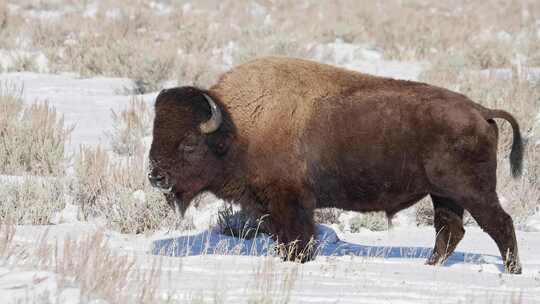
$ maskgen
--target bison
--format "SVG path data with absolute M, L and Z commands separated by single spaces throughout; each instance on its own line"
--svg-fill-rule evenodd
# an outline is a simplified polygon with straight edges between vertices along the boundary
M 493 238 L 499 249 L 508 272 L 517 274 L 521 272 L 515 233 L 511 217 L 501 208 L 496 191 L 496 177 L 498 130 L 494 118 L 501 118 L 509 122 L 513 130 L 513 142 L 510 156 L 511 172 L 517 177 L 522 171 L 522 142 L 518 124 L 508 112 L 485 108 L 461 94 L 423 83 L 378 77 L 301 59 L 278 57 L 265 57 L 237 66 L 221 76 L 217 83 L 207 90 L 190 86 L 162 90 L 156 98 L 153 137 L 149 155 L 150 169 L 148 177 L 152 185 L 162 190 L 171 206 L 183 213 L 192 199 L 202 191 L 210 191 L 220 198 L 239 204 L 255 216 L 267 215 L 266 226 L 280 243 L 296 242 L 298 250 L 288 257 L 304 262 L 313 257 L 305 250 L 314 234 L 313 212 L 315 208 L 333 207 L 355 211 L 385 211 L 390 216 L 430 195 L 435 211 L 434 223 L 436 234 L 434 250 L 426 263 L 441 264 L 454 250 L 464 234 L 462 217 L 465 210 L 469 211 L 481 228 Z

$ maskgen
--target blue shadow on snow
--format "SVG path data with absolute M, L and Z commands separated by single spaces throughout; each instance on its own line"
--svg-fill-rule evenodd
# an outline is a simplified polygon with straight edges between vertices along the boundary
M 152 254 L 178 257 L 202 255 L 206 254 L 263 256 L 273 254 L 273 240 L 267 236 L 260 236 L 254 239 L 245 239 L 223 235 L 211 229 L 197 234 L 153 241 Z M 340 240 L 333 229 L 324 225 L 317 225 L 317 256 L 353 256 L 383 258 L 416 258 L 427 259 L 432 251 L 432 247 L 373 246 L 350 243 Z M 503 272 L 502 260 L 499 256 L 462 252 L 454 252 L 443 265 L 450 266 L 458 263 L 477 264 L 494 264 Z

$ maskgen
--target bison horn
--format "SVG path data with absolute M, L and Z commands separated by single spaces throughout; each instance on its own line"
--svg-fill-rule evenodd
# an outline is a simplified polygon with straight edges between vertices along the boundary
M 213 101 L 211 97 L 206 94 L 203 94 L 209 105 L 211 110 L 211 116 L 209 120 L 200 124 L 200 128 L 201 132 L 206 134 L 214 132 L 219 128 L 222 122 L 222 116 L 221 111 L 214 101 Z

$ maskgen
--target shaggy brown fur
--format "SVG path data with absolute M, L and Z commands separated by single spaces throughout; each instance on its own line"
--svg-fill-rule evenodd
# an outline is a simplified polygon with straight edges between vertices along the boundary
M 480 225 L 496 242 L 509 272 L 521 272 L 512 220 L 499 204 L 496 192 L 496 158 L 498 130 L 492 118 L 503 118 L 511 123 L 514 131 L 514 143 L 511 155 L 512 171 L 517 176 L 521 170 L 522 150 L 518 124 L 511 115 L 503 111 L 484 108 L 460 94 L 422 83 L 371 76 L 305 60 L 275 57 L 269 57 L 255 60 L 235 68 L 223 75 L 216 85 L 206 91 L 191 87 L 164 90 L 157 98 L 154 137 L 150 154 L 153 183 L 162 188 L 172 186 L 171 205 L 190 201 L 199 192 L 209 190 L 224 199 L 235 201 L 256 215 L 270 214 L 267 223 L 276 238 L 285 243 L 299 240 L 299 249 L 304 248 L 314 233 L 313 210 L 320 207 L 335 207 L 357 211 L 385 211 L 391 215 L 414 204 L 428 194 L 432 196 L 436 212 L 435 223 L 437 238 L 434 254 L 429 260 L 430 265 L 440 263 L 453 251 L 463 235 L 462 210 L 467 209 Z M 223 113 L 223 123 L 215 133 L 201 134 L 197 125 L 210 118 L 210 109 L 202 93 L 212 97 Z M 303 255 L 300 260 L 308 260 L 310 256 Z M 156 183 L 155 176 L 162 178 Z

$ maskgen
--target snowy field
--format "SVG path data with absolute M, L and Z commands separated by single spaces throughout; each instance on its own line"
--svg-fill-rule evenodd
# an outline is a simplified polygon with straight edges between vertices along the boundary
M 532 26 L 514 31 L 478 31 L 471 41 L 487 41 L 487 49 L 454 42 L 460 38 L 405 32 L 406 41 L 386 31 L 387 37 L 365 29 L 356 33 L 346 21 L 330 24 L 336 31 L 289 42 L 289 37 L 276 34 L 283 31 L 297 38 L 301 26 L 279 21 L 284 8 L 247 0 L 247 10 L 225 0 L 222 8 L 248 15 L 246 23 L 258 20 L 260 29 L 246 34 L 235 24 L 225 38 L 216 39 L 215 29 L 231 20 L 225 19 L 202 25 L 219 43 L 200 42 L 200 18 L 219 17 L 211 10 L 216 1 L 202 1 L 200 7 L 190 1 L 145 1 L 142 12 L 125 3 L 126 9 L 104 0 L 90 1 L 84 7 L 70 1 L 43 1 L 41 5 L 14 1 L 0 2 L 0 89 L 15 87 L 25 107 L 45 102 L 63 116 L 63 125 L 73 128 L 64 148 L 60 174 L 43 174 L 28 170 L 25 174 L 0 168 L 0 303 L 385 303 L 540 303 L 540 165 L 540 6 L 526 0 L 517 15 Z M 141 123 L 141 131 L 135 135 L 124 130 L 130 127 L 129 111 L 150 111 L 159 88 L 195 83 L 204 86 L 222 72 L 247 58 L 269 53 L 305 57 L 366 73 L 402 79 L 426 81 L 458 90 L 491 107 L 504 108 L 518 116 L 527 145 L 525 176 L 519 180 L 509 179 L 506 149 L 499 152 L 501 172 L 499 186 L 503 205 L 515 219 L 523 275 L 506 275 L 495 243 L 473 223 L 467 224 L 465 236 L 446 264 L 436 267 L 423 265 L 436 239 L 433 226 L 421 220 L 421 206 L 397 214 L 392 230 L 380 229 L 376 217 L 340 211 L 334 220 L 321 221 L 318 227 L 319 248 L 316 260 L 305 264 L 282 262 L 272 254 L 273 242 L 264 234 L 253 240 L 225 236 L 216 227 L 218 212 L 226 203 L 206 195 L 196 207 L 189 208 L 185 219 L 177 219 L 145 180 L 145 159 L 151 138 L 147 121 Z M 152 83 L 141 85 L 138 81 L 162 72 L 161 62 L 141 60 L 142 71 L 135 68 L 141 56 L 134 51 L 129 60 L 109 59 L 104 64 L 99 43 L 114 45 L 110 40 L 87 41 L 83 33 L 79 37 L 57 24 L 63 17 L 70 26 L 105 30 L 92 22 L 109 23 L 119 27 L 111 39 L 125 36 L 128 46 L 152 56 L 168 56 L 166 45 L 154 53 L 145 40 L 164 41 L 163 37 L 190 38 L 189 45 L 173 45 L 174 64 Z M 296 11 L 317 12 L 347 16 L 345 0 L 338 8 L 303 5 L 282 1 Z M 169 16 L 185 21 L 180 35 L 158 22 Z M 508 127 L 501 126 L 501 149 L 508 148 Z M 89 43 L 97 50 L 89 56 L 78 48 Z M 48 193 L 20 190 L 37 184 Z M 284 27 L 255 42 L 270 27 Z M 385 11 L 392 15 L 400 5 L 393 2 Z M 411 48 L 411 37 L 425 37 L 415 42 L 423 47 Z M 425 10 L 445 14 L 447 6 Z M 23 24 L 38 22 L 36 33 Z M 471 54 L 456 52 L 454 48 L 472 49 Z M 127 39 L 144 37 L 142 45 Z M 106 52 L 118 51 L 123 57 L 125 50 L 112 48 Z M 505 53 L 507 43 L 514 46 L 509 54 Z M 81 26 L 69 23 L 82 17 Z M 48 41 L 41 40 L 52 27 Z M 119 25 L 113 23 L 125 17 L 127 21 Z M 416 21 L 415 9 L 407 11 Z M 368 8 L 381 12 L 376 4 Z M 2 7 L 7 18 L 3 24 Z M 134 98 L 143 104 L 134 105 Z
M 424 265 L 424 259 L 433 243 L 434 234 L 433 229 L 412 227 L 380 232 L 344 233 L 339 235 L 339 241 L 331 240 L 326 246 L 339 245 L 331 250 L 322 253 L 315 261 L 302 265 L 281 262 L 277 257 L 235 255 L 233 245 L 228 249 L 221 243 L 221 254 L 195 253 L 186 257 L 158 257 L 150 255 L 153 241 L 162 239 L 170 234 L 157 233 L 151 236 L 124 235 L 102 229 L 90 223 L 70 223 L 48 227 L 46 239 L 53 244 L 68 238 L 79 239 L 86 234 L 103 233 L 113 253 L 133 258 L 137 270 L 155 269 L 159 264 L 159 271 L 155 271 L 151 284 L 156 284 L 155 293 L 171 301 L 186 302 L 251 303 L 261 301 L 301 303 L 540 303 L 540 259 L 537 253 L 540 243 L 540 233 L 517 232 L 524 272 L 521 276 L 504 274 L 497 248 L 489 237 L 477 228 L 469 228 L 457 251 L 445 265 L 437 267 Z M 32 302 L 39 298 L 46 303 L 76 303 L 85 302 L 80 297 L 80 286 L 58 281 L 70 281 L 52 271 L 0 267 L 0 296 L 9 303 Z M 47 228 L 32 226 L 19 226 L 14 239 L 23 243 L 36 242 Z M 126 284 L 144 284 L 140 276 L 124 277 Z M 349 251 L 351 246 L 362 246 L 364 251 L 357 255 Z M 230 242 L 239 245 L 236 240 L 221 236 L 221 242 Z M 193 232 L 182 235 L 197 234 Z

